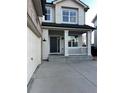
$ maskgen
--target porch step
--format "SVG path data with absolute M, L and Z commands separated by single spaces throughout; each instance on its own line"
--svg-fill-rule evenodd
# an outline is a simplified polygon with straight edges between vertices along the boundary
M 68 57 L 56 55 L 50 55 L 49 58 L 49 62 L 76 62 L 89 61 L 93 59 L 92 56 L 68 56 Z

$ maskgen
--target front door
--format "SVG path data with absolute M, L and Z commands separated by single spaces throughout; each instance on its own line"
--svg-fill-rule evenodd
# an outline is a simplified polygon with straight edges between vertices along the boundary
M 60 37 L 50 37 L 50 53 L 60 53 Z

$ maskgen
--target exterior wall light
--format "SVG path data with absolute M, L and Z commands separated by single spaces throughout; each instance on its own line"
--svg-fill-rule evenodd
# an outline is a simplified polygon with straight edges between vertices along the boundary
M 64 40 L 64 37 L 60 38 L 63 40 Z
M 75 37 L 76 38 L 78 38 L 77 34 Z
M 46 40 L 44 37 L 43 41 L 45 42 Z

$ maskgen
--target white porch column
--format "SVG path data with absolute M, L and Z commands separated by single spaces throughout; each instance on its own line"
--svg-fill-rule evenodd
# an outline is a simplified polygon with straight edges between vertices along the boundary
M 43 47 L 42 52 L 44 61 L 46 59 L 48 59 L 49 51 L 50 48 L 48 47 L 50 46 L 49 43 L 49 30 L 47 29 L 43 29 L 42 37 Z
M 81 48 L 83 44 L 83 39 L 82 34 L 80 35 L 78 35 L 79 45 Z
M 88 31 L 86 35 L 87 40 L 86 38 L 87 42 L 87 50 L 88 56 L 91 56 L 91 35 L 92 31 Z
M 68 30 L 64 30 L 64 37 L 65 43 L 64 41 L 65 46 L 65 50 L 64 55 L 67 56 L 68 56 L 68 33 L 69 31 Z

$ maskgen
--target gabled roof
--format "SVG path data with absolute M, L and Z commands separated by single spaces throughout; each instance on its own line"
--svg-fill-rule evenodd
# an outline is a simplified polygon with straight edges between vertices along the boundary
M 90 7 L 81 1 L 79 0 L 73 0 L 82 6 L 83 6 L 85 10 L 86 12 L 89 8 Z M 66 0 L 64 0 L 55 0 L 51 3 L 56 4 L 60 2 L 64 1 Z
M 45 6 L 46 0 L 32 0 L 35 8 L 36 10 L 37 15 L 40 16 L 45 15 Z M 42 9 L 42 13 L 41 11 Z
M 50 23 L 46 22 L 42 22 L 42 26 L 47 26 L 54 27 L 58 27 L 71 28 L 76 28 L 85 29 L 89 29 L 94 30 L 95 28 L 88 25 L 84 25 L 72 24 L 64 24 L 52 23 L 48 22 Z
M 97 16 L 96 14 L 92 21 L 93 24 L 97 19 Z

